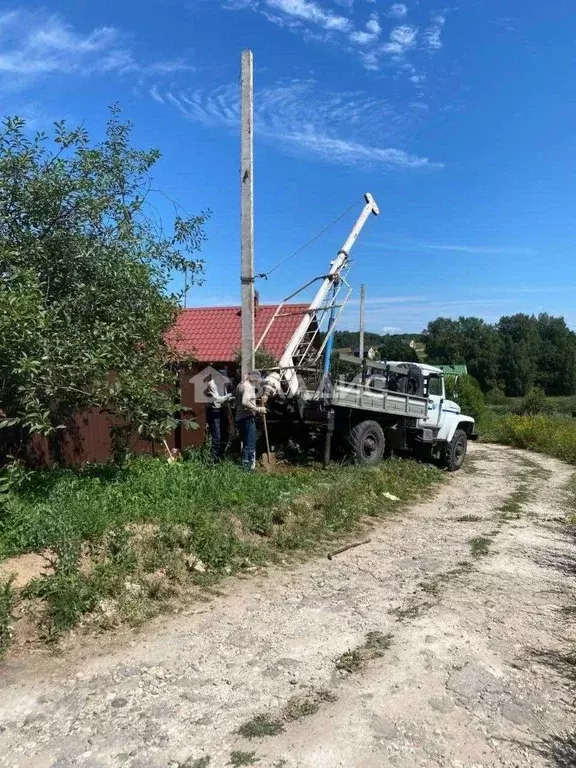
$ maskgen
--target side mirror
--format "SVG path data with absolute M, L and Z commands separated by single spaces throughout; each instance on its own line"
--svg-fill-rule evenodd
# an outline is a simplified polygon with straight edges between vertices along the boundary
M 458 402 L 459 398 L 459 376 L 455 377 L 454 386 L 453 396 L 455 401 Z

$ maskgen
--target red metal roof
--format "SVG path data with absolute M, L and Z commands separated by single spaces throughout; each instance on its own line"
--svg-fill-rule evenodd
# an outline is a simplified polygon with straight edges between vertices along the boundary
M 240 306 L 225 306 L 223 307 L 208 307 L 185 309 L 181 311 L 174 326 L 167 336 L 168 343 L 181 353 L 193 354 L 198 361 L 203 363 L 218 362 L 234 362 L 241 345 L 241 321 Z M 286 304 L 273 324 L 263 345 L 265 349 L 277 358 L 281 357 L 289 340 L 299 324 L 308 306 L 307 304 Z M 259 305 L 255 312 L 255 338 L 257 343 L 277 308 L 278 305 Z

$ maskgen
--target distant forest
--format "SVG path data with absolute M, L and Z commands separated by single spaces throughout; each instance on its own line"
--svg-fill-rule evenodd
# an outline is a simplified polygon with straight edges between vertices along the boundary
M 564 318 L 543 314 L 537 315 L 516 314 L 502 317 L 497 324 L 490 324 L 479 318 L 462 316 L 457 320 L 439 318 L 429 323 L 423 334 L 384 335 L 373 333 L 365 333 L 365 346 L 377 348 L 379 359 L 400 359 L 417 361 L 420 355 L 408 344 L 413 340 L 421 351 L 425 346 L 425 353 L 420 356 L 432 364 L 466 364 L 469 372 L 477 380 L 484 391 L 500 390 L 509 396 L 522 396 L 533 387 L 540 387 L 549 395 L 571 395 L 576 393 L 576 335 L 566 324 Z M 335 348 L 358 349 L 360 335 L 356 332 L 338 331 L 335 335 Z

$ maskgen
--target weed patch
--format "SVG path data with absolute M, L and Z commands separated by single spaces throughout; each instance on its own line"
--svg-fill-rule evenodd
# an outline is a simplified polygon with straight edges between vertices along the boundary
M 471 571 L 473 566 L 469 561 L 459 561 L 457 566 L 446 571 L 436 574 L 432 580 L 420 582 L 418 586 L 424 593 L 430 597 L 430 600 L 423 600 L 417 597 L 409 599 L 405 605 L 391 610 L 396 617 L 400 621 L 417 617 L 437 603 L 440 598 L 442 590 L 452 579 Z
M 390 613 L 394 615 L 399 621 L 416 618 L 433 605 L 433 603 L 420 601 L 409 601 L 406 605 L 391 609 Z
M 13 612 L 15 604 L 15 600 L 12 585 L 12 578 L 4 581 L 0 581 L 0 659 L 9 647 L 12 635 Z
M 257 763 L 258 759 L 255 752 L 250 752 L 238 750 L 231 751 L 229 764 L 236 768 L 243 766 L 252 765 Z
M 438 596 L 440 592 L 440 584 L 436 580 L 431 582 L 422 582 L 418 585 L 423 591 L 434 596 Z
M 365 642 L 360 646 L 354 649 L 350 649 L 335 659 L 335 665 L 336 669 L 342 672 L 349 673 L 357 672 L 363 668 L 370 660 L 383 656 L 385 651 L 391 646 L 392 640 L 392 635 L 383 633 L 378 631 L 372 631 L 367 634 Z
M 283 713 L 284 719 L 290 722 L 298 720 L 316 713 L 324 702 L 333 702 L 337 700 L 337 696 L 327 689 L 322 688 L 311 691 L 307 694 L 290 698 L 284 708 Z
M 531 499 L 532 493 L 526 483 L 521 483 L 505 500 L 501 506 L 497 510 L 500 514 L 501 520 L 521 519 L 523 511 L 523 505 Z
M 478 522 L 482 521 L 483 518 L 479 516 L 471 514 L 467 515 L 464 515 L 456 518 L 456 522 Z
M 260 714 L 255 716 L 238 728 L 238 734 L 243 737 L 249 740 L 257 738 L 263 738 L 269 736 L 276 736 L 284 731 L 284 726 L 281 720 L 272 718 L 266 714 Z
M 477 536 L 469 539 L 469 543 L 472 557 L 477 558 L 488 555 L 489 553 L 489 548 L 491 543 L 491 539 L 485 536 Z
M 182 764 L 182 768 L 207 768 L 210 764 L 211 760 L 210 756 L 206 755 L 195 759 L 190 759 Z

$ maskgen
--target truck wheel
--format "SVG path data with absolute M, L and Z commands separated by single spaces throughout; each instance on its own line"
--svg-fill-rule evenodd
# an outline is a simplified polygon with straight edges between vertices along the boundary
M 467 434 L 463 430 L 457 429 L 450 443 L 446 446 L 443 464 L 448 471 L 455 471 L 459 470 L 464 462 L 467 451 Z
M 380 425 L 376 421 L 368 420 L 360 423 L 355 426 L 350 433 L 349 442 L 351 448 L 354 456 L 355 463 L 360 465 L 369 466 L 377 464 L 383 458 L 385 447 L 385 440 L 384 433 Z

